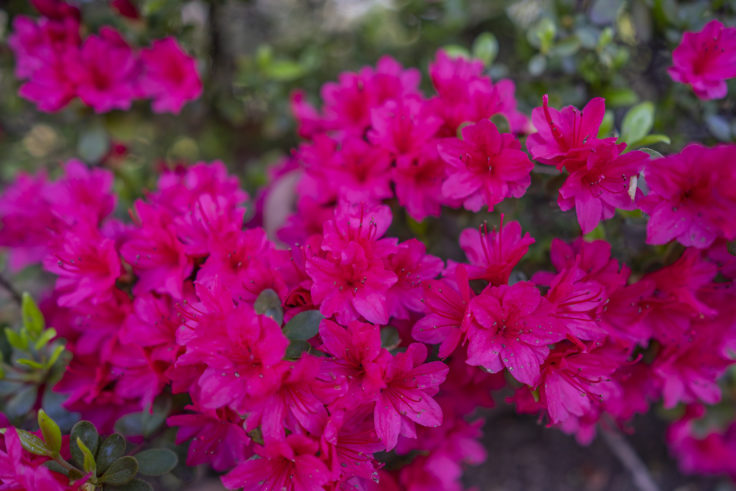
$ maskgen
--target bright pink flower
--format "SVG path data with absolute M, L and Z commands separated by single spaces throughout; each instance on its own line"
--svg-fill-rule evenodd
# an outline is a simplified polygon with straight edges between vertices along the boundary
M 42 66 L 33 72 L 32 78 L 26 81 L 19 89 L 19 95 L 24 98 L 35 103 L 39 110 L 46 112 L 55 112 L 67 105 L 77 94 L 78 81 L 74 77 L 79 70 L 70 71 L 69 67 L 74 67 L 79 65 L 77 48 L 73 50 L 68 50 L 43 62 Z
M 415 239 L 411 239 L 398 245 L 397 251 L 388 258 L 390 266 L 397 276 L 398 280 L 390 289 L 387 294 L 388 310 L 391 317 L 405 319 L 409 318 L 409 312 L 422 312 L 424 308 L 421 300 L 423 295 L 422 282 L 433 279 L 439 275 L 445 265 L 442 260 L 434 256 L 426 254 L 426 246 L 421 242 Z
M 135 20 L 139 20 L 141 17 L 137 7 L 136 6 L 134 1 L 130 0 L 112 0 L 111 5 L 119 14 L 129 19 Z
M 566 331 L 576 338 L 586 340 L 599 340 L 605 337 L 607 333 L 597 322 L 601 311 L 607 300 L 606 287 L 598 282 L 587 279 L 585 273 L 577 267 L 573 267 L 558 274 L 553 280 L 547 293 L 546 297 L 552 304 L 554 308 L 554 314 L 564 325 Z
M 339 409 L 332 412 L 325 426 L 321 436 L 321 448 L 323 453 L 327 458 L 328 466 L 332 474 L 333 480 L 344 481 L 353 477 L 358 477 L 364 479 L 376 479 L 376 464 L 373 458 L 373 454 L 384 449 L 374 429 L 372 409 L 370 405 L 364 405 L 351 411 Z
M 191 259 L 185 253 L 184 246 L 178 239 L 174 231 L 171 214 L 162 209 L 140 201 L 134 204 L 140 228 L 131 234 L 130 238 L 122 246 L 120 250 L 121 256 L 132 266 L 133 270 L 139 277 L 133 291 L 138 294 L 149 291 L 153 291 L 164 294 L 168 294 L 175 298 L 181 298 L 183 281 L 191 274 L 193 266 Z
M 60 306 L 73 306 L 88 301 L 95 303 L 102 303 L 110 299 L 117 280 L 122 273 L 122 267 L 113 241 L 101 236 L 97 230 L 85 225 L 65 232 L 58 237 L 50 248 L 49 253 L 44 260 L 44 269 L 57 275 L 56 290 L 60 295 L 58 301 Z
M 635 208 L 635 198 L 641 193 L 636 186 L 636 178 L 650 158 L 645 152 L 635 151 L 621 155 L 619 146 L 608 144 L 602 144 L 591 149 L 585 162 L 572 171 L 559 192 L 558 204 L 563 211 L 569 210 L 574 206 L 582 232 L 586 234 L 594 229 L 600 221 L 612 218 L 617 208 L 628 210 Z
M 7 427 L 3 436 L 5 451 L 0 450 L 0 489 L 16 491 L 30 490 L 63 491 L 70 488 L 59 483 L 68 480 L 64 477 L 57 474 L 58 480 L 54 478 L 55 473 L 53 473 L 39 462 L 31 463 L 31 456 L 24 451 L 15 427 Z
M 717 99 L 725 97 L 727 93 L 727 87 L 725 80 L 736 77 L 736 28 L 724 26 L 719 20 L 713 19 L 705 25 L 700 32 L 685 32 L 679 45 L 672 53 L 673 66 L 669 68 L 668 72 L 674 81 L 690 85 L 699 99 Z
M 468 318 L 468 307 L 473 294 L 468 283 L 468 274 L 464 265 L 459 265 L 455 270 L 454 277 L 437 280 L 431 280 L 424 282 L 424 302 L 426 315 L 415 323 L 412 329 L 412 335 L 416 340 L 429 344 L 436 344 L 441 343 L 439 350 L 439 357 L 446 358 L 465 340 Z
M 250 445 L 251 441 L 242 426 L 241 418 L 231 410 L 221 409 L 216 411 L 206 410 L 192 406 L 188 406 L 184 409 L 196 410 L 195 414 L 182 414 L 171 416 L 165 421 L 169 427 L 179 426 L 176 438 L 176 444 L 183 444 L 190 439 L 186 462 L 187 466 L 196 466 L 204 464 L 211 464 L 216 471 L 228 471 L 251 456 Z
M 463 230 L 460 236 L 460 244 L 470 263 L 467 268 L 470 279 L 483 279 L 494 285 L 499 285 L 507 283 L 512 270 L 526 253 L 535 240 L 527 233 L 522 237 L 521 225 L 515 221 L 504 223 L 502 214 L 499 230 L 489 231 L 486 222 L 477 229 L 471 228 Z
M 412 438 L 416 436 L 415 423 L 425 426 L 436 427 L 442 423 L 442 409 L 432 397 L 439 389 L 439 385 L 446 379 L 449 368 L 440 361 L 423 363 L 427 356 L 427 347 L 418 343 L 412 343 L 405 352 L 398 353 L 392 357 L 388 356 L 383 357 L 380 370 L 383 385 L 376 401 L 374 420 L 376 432 L 388 451 L 394 448 L 398 441 L 399 434 Z
M 390 100 L 379 107 L 371 110 L 371 129 L 367 135 L 370 142 L 390 152 L 393 157 L 417 154 L 423 147 L 434 135 L 443 122 L 437 117 L 429 113 L 427 104 L 419 96 L 411 97 L 407 96 L 399 100 Z
M 736 229 L 733 218 L 736 213 L 736 195 L 732 194 L 736 182 L 736 176 L 730 163 L 736 156 L 736 145 L 725 145 L 709 148 L 696 144 L 689 144 L 681 153 L 650 161 L 645 176 L 650 193 L 637 203 L 650 217 L 647 229 L 647 242 L 651 244 L 662 244 L 674 239 L 686 246 L 702 248 L 710 246 L 717 237 L 724 237 L 730 240 L 736 237 Z
M 90 168 L 79 160 L 73 159 L 64 164 L 65 176 L 55 183 L 53 191 L 48 198 L 53 211 L 60 219 L 68 224 L 85 223 L 95 227 L 111 214 L 115 207 L 116 197 L 112 192 L 113 174 L 109 171 L 97 168 Z
M 75 51 L 81 42 L 79 32 L 79 22 L 71 16 L 60 20 L 44 19 L 35 20 L 20 14 L 13 19 L 13 31 L 7 40 L 15 55 L 15 74 L 20 79 L 32 78 L 43 66 L 56 60 L 63 58 L 68 51 Z
M 129 109 L 133 100 L 139 95 L 138 79 L 140 72 L 140 66 L 138 56 L 117 31 L 112 28 L 106 26 L 100 29 L 99 35 L 91 35 L 86 38 L 81 48 L 78 64 L 71 67 L 71 74 L 77 86 L 77 94 L 84 103 L 90 106 L 98 113 L 102 113 L 117 109 Z
M 532 112 L 532 121 L 537 131 L 528 137 L 526 145 L 533 159 L 543 164 L 554 165 L 560 170 L 564 165 L 569 171 L 573 171 L 588 161 L 588 153 L 599 143 L 615 143 L 615 138 L 598 140 L 597 135 L 605 113 L 605 102 L 603 98 L 592 98 L 581 111 L 572 106 L 568 106 L 558 111 L 548 107 L 548 97 L 545 93 L 543 97 L 543 106 L 535 108 Z
M 496 373 L 507 367 L 514 378 L 527 385 L 536 385 L 539 378 L 541 365 L 549 353 L 548 344 L 564 339 L 564 333 L 556 320 L 551 316 L 552 306 L 539 292 L 536 286 L 529 282 L 520 282 L 510 286 L 487 287 L 482 294 L 473 298 L 470 303 L 471 320 L 468 331 L 468 364 L 483 367 L 492 373 Z
M 79 9 L 63 0 L 31 0 L 31 4 L 44 16 L 57 20 L 64 19 L 70 17 L 78 20 L 80 15 Z
M 246 399 L 244 402 L 247 415 L 245 426 L 248 431 L 260 427 L 265 441 L 276 440 L 283 440 L 287 429 L 295 433 L 309 433 L 318 434 L 325 424 L 328 415 L 321 395 L 327 395 L 322 389 L 321 382 L 317 379 L 322 359 L 303 353 L 297 362 L 282 362 L 269 368 L 277 378 L 270 391 L 263 395 Z
M 183 51 L 176 40 L 171 37 L 153 41 L 152 47 L 142 50 L 140 57 L 143 63 L 143 73 L 140 83 L 141 89 L 145 97 L 153 98 L 152 108 L 155 113 L 168 112 L 178 114 L 185 103 L 199 97 L 202 91 L 202 84 L 196 66 L 196 60 Z
M 48 197 L 53 194 L 54 184 L 48 182 L 43 172 L 33 177 L 20 172 L 12 184 L 5 188 L 0 200 L 0 246 L 9 248 L 10 266 L 13 270 L 19 270 L 27 265 L 41 261 L 47 253 L 47 244 L 52 234 L 60 225 L 57 218 L 48 202 Z
M 519 141 L 512 135 L 507 133 L 501 134 L 493 123 L 487 120 L 482 120 L 476 124 L 465 126 L 462 130 L 463 139 L 449 138 L 442 140 L 438 143 L 438 152 L 448 165 L 448 177 L 442 186 L 443 195 L 451 199 L 462 199 L 465 209 L 478 212 L 485 204 L 491 212 L 495 206 L 506 198 L 523 196 L 531 181 L 530 174 L 533 165 L 521 148 Z
M 176 344 L 176 331 L 182 322 L 172 297 L 168 295 L 158 295 L 150 293 L 135 296 L 133 302 L 134 310 L 133 315 L 129 316 L 122 328 L 120 334 L 120 338 L 123 343 L 134 344 L 148 349 L 153 360 L 160 361 L 171 365 L 183 349 Z
M 445 201 L 442 196 L 442 186 L 445 176 L 446 164 L 440 157 L 434 144 L 427 144 L 417 155 L 413 156 L 400 157 L 397 161 L 392 174 L 398 200 L 400 205 L 406 208 L 407 212 L 414 220 L 421 221 L 428 216 L 440 216 L 440 206 Z
M 255 450 L 260 458 L 252 458 L 239 464 L 221 479 L 226 488 L 231 489 L 261 489 L 292 491 L 323 491 L 324 487 L 330 480 L 330 473 L 325 463 L 316 456 L 318 445 L 315 441 L 305 436 L 297 434 L 291 434 L 283 441 L 266 442 L 265 447 L 256 446 Z

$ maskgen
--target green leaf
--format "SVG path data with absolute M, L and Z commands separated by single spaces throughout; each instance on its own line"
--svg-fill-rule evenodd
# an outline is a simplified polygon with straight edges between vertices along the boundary
M 324 317 L 318 310 L 307 310 L 296 315 L 284 326 L 283 331 L 284 335 L 290 340 L 307 341 L 313 337 L 318 333 L 320 323 Z
M 102 475 L 99 481 L 113 485 L 123 485 L 128 483 L 134 479 L 138 472 L 139 468 L 138 460 L 131 456 L 124 456 L 115 460 Z
M 584 238 L 589 241 L 596 240 L 605 240 L 605 229 L 602 221 L 593 230 L 588 233 L 584 235 Z
M 105 472 L 111 464 L 125 454 L 126 446 L 125 438 L 119 433 L 113 433 L 102 442 L 98 450 L 96 458 L 97 465 L 99 472 Z
M 273 319 L 280 326 L 283 322 L 283 310 L 281 301 L 277 293 L 271 289 L 265 289 L 258 296 L 254 304 L 254 309 L 258 314 L 262 314 Z
M 484 32 L 475 39 L 472 49 L 473 57 L 482 61 L 486 66 L 490 66 L 497 56 L 499 49 L 499 44 L 495 36 L 489 32 Z
M 613 111 L 606 111 L 600 126 L 598 134 L 598 138 L 605 138 L 611 134 L 613 130 L 614 126 L 614 116 Z
M 622 124 L 620 140 L 624 142 L 628 145 L 645 137 L 651 129 L 654 121 L 654 106 L 651 102 L 647 101 L 634 106 L 630 109 L 625 116 Z
M 51 457 L 53 453 L 43 440 L 34 434 L 24 430 L 15 428 L 16 430 L 22 446 L 25 450 L 33 454 L 43 456 Z
M 289 60 L 276 60 L 266 66 L 266 75 L 271 79 L 278 81 L 291 81 L 303 76 L 305 71 L 303 67 L 299 63 Z
M 48 448 L 51 450 L 54 457 L 58 456 L 60 452 L 62 443 L 62 434 L 59 425 L 54 420 L 49 417 L 43 409 L 39 409 L 37 417 L 39 426 L 42 432 L 43 438 Z
M 91 451 L 84 443 L 81 438 L 77 437 L 75 441 L 78 448 L 82 453 L 83 467 L 84 472 L 91 472 L 94 476 L 96 473 L 96 464 L 95 459 Z
M 632 147 L 639 147 L 646 146 L 658 143 L 664 143 L 669 144 L 671 143 L 670 139 L 667 135 L 659 134 L 650 134 L 638 140 L 631 144 Z
M 38 393 L 38 387 L 34 385 L 29 385 L 17 392 L 5 405 L 4 412 L 7 417 L 12 420 L 26 416 L 32 409 L 36 402 Z
M 442 47 L 446 54 L 451 58 L 459 58 L 457 57 L 469 59 L 471 58 L 470 52 L 464 47 L 459 45 L 447 45 Z
M 70 435 L 70 450 L 73 462 L 79 466 L 83 466 L 87 457 L 78 442 L 81 441 L 92 457 L 97 453 L 100 438 L 96 428 L 90 421 L 80 421 L 72 427 Z
M 104 488 L 105 491 L 153 491 L 153 487 L 148 483 L 140 479 L 133 479 L 133 480 L 121 486 L 105 485 Z
M 308 342 L 300 340 L 293 340 L 287 347 L 285 355 L 285 359 L 294 360 L 299 359 L 303 353 L 308 351 L 312 347 Z
M 134 455 L 138 463 L 140 473 L 147 476 L 160 476 L 169 473 L 175 468 L 178 463 L 178 457 L 173 451 L 163 448 L 157 448 L 144 451 Z
M 128 436 L 149 436 L 156 432 L 161 426 L 170 412 L 172 403 L 170 397 L 159 397 L 154 402 L 152 411 L 146 410 L 140 412 L 128 414 L 118 419 L 115 425 L 116 431 Z
M 57 345 L 51 355 L 49 359 L 46 363 L 47 368 L 49 368 L 55 364 L 59 357 L 65 350 L 64 346 L 62 345 Z
M 22 304 L 21 308 L 23 325 L 27 330 L 33 339 L 35 339 L 40 336 L 45 327 L 45 323 L 43 315 L 32 297 L 25 291 L 22 296 Z
M 649 148 L 640 148 L 639 150 L 644 152 L 648 154 L 652 158 L 662 158 L 663 156 L 661 153 Z
M 606 100 L 607 107 L 620 107 L 635 104 L 638 100 L 638 96 L 633 90 L 626 88 L 610 88 L 603 91 L 602 95 Z
M 490 121 L 494 123 L 500 133 L 507 133 L 511 131 L 510 124 L 506 116 L 500 113 L 498 113 L 491 116 Z
M 26 351 L 28 348 L 28 340 L 21 336 L 19 333 L 8 327 L 6 327 L 4 331 L 7 340 L 12 347 L 18 350 Z
M 37 350 L 40 350 L 50 342 L 57 335 L 57 331 L 54 328 L 50 328 L 43 331 L 36 341 L 33 347 Z
M 25 358 L 21 358 L 16 360 L 16 364 L 17 363 L 21 365 L 29 367 L 33 369 L 42 369 L 44 366 L 40 363 L 30 359 Z
M 531 45 L 540 49 L 541 53 L 546 53 L 552 45 L 556 34 L 556 27 L 553 21 L 548 17 L 544 17 L 533 26 L 527 33 L 527 38 Z
M 58 462 L 53 460 L 49 460 L 42 464 L 51 471 L 65 475 L 69 476 L 69 470 L 63 466 Z
M 401 341 L 399 334 L 397 329 L 391 326 L 387 326 L 380 329 L 381 346 L 390 351 L 394 349 L 400 345 Z

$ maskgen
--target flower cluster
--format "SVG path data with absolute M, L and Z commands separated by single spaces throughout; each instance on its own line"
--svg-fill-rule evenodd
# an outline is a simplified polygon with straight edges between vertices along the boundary
M 171 37 L 154 41 L 151 46 L 140 50 L 131 47 L 118 31 L 108 26 L 101 28 L 98 34 L 91 34 L 83 39 L 80 33 L 79 10 L 63 2 L 35 2 L 43 17 L 37 19 L 21 16 L 15 17 L 9 43 L 16 56 L 16 77 L 25 81 L 19 90 L 21 96 L 35 103 L 40 110 L 50 112 L 59 111 L 76 97 L 99 113 L 118 109 L 127 110 L 135 99 L 151 99 L 153 111 L 178 113 L 186 102 L 196 99 L 202 91 L 202 84 L 196 66 L 196 61 L 183 51 L 176 40 Z
M 589 443 L 602 417 L 623 425 L 661 399 L 665 406 L 714 404 L 722 397 L 717 380 L 734 362 L 736 343 L 736 263 L 725 243 L 736 236 L 730 214 L 736 203 L 732 146 L 687 146 L 681 153 L 655 160 L 610 138 L 598 138 L 605 102 L 595 98 L 583 108 L 550 109 L 546 95 L 530 119 L 537 131 L 526 138 L 527 156 L 518 137 L 533 130 L 516 108 L 511 81 L 493 82 L 482 74 L 483 64 L 439 52 L 429 71 L 437 95 L 427 98 L 418 91 L 419 73 L 388 58 L 324 86 L 321 112 L 296 93 L 293 102 L 304 141 L 259 202 L 268 204 L 278 189 L 296 181 L 295 212 L 279 225 L 265 208 L 256 213 L 269 230 L 245 222 L 250 199 L 220 161 L 163 169 L 156 188 L 134 203 L 130 223 L 116 218 L 112 173 L 77 161 L 67 162 L 59 179 L 21 174 L 0 198 L 0 245 L 7 249 L 14 269 L 38 262 L 57 280 L 43 307 L 73 357 L 55 391 L 67 396 L 64 405 L 108 433 L 120 417 L 149 408 L 162 397 L 186 393 L 188 401 L 167 418 L 167 425 L 178 428 L 177 443 L 188 443 L 188 465 L 211 464 L 229 489 L 359 489 L 460 490 L 463 466 L 485 460 L 477 409 L 493 407 L 492 391 L 509 386 L 509 404 Z M 522 198 L 531 182 L 532 160 L 568 172 L 557 201 L 563 210 L 574 208 L 584 234 L 622 209 L 640 208 L 649 215 L 648 242 L 658 244 L 676 240 L 685 246 L 678 258 L 636 273 L 612 257 L 612 245 L 602 240 L 550 241 L 550 271 L 536 271 L 528 280 L 516 269 L 536 242 L 519 222 L 503 215 L 496 230 L 483 223 L 449 239 L 459 253 L 437 258 L 434 245 L 412 237 L 404 220 L 440 215 L 441 206 L 490 211 L 507 198 Z M 11 429 L 0 452 L 0 482 L 29 487 L 23 479 L 65 481 L 51 470 L 28 476 L 29 457 L 20 453 Z M 686 469 L 734 473 L 733 464 L 708 467 L 686 419 L 672 427 L 671 440 Z M 511 132 L 504 132 L 488 118 L 506 118 Z M 119 102 L 126 98 L 112 90 L 105 97 Z M 727 448 L 733 441 L 723 435 L 718 444 Z

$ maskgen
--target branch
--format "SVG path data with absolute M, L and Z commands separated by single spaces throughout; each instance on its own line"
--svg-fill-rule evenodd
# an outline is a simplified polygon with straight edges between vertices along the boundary
M 22 296 L 4 276 L 0 274 L 0 286 L 8 292 L 16 303 L 20 306 L 22 305 Z
M 639 491 L 660 491 L 658 487 L 646 466 L 624 437 L 614 428 L 602 429 L 601 433 L 604 440 L 608 446 L 631 475 Z

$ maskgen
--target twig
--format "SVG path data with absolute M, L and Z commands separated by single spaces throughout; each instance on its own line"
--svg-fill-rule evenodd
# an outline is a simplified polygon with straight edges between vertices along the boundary
M 0 286 L 4 289 L 11 295 L 13 299 L 19 306 L 22 305 L 22 296 L 4 276 L 0 274 Z
M 605 428 L 600 431 L 603 438 L 606 443 L 619 460 L 632 476 L 635 484 L 639 491 L 660 491 L 658 487 L 646 466 L 626 440 L 615 428 Z

